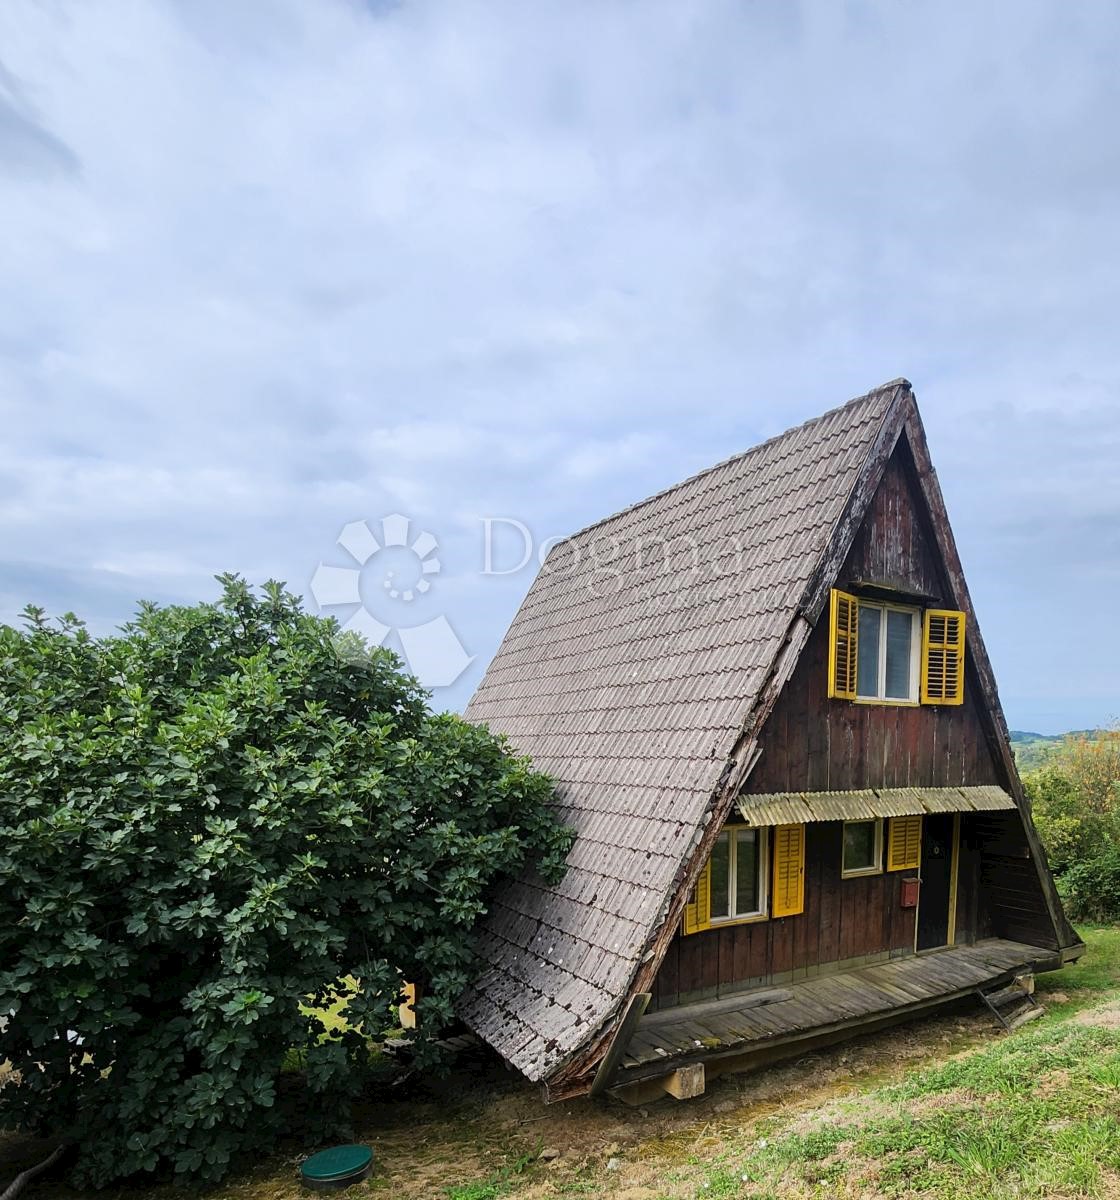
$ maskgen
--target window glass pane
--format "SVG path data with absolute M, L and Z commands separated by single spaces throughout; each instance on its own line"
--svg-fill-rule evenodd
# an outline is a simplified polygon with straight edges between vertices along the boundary
M 861 603 L 859 610 L 857 686 L 857 695 L 867 697 L 876 697 L 878 693 L 879 643 L 881 609 Z
M 846 823 L 844 827 L 843 866 L 844 871 L 872 868 L 878 865 L 875 859 L 875 820 Z
M 753 914 L 759 911 L 759 851 L 758 830 L 754 829 L 738 829 L 736 833 L 737 846 L 735 911 L 737 915 Z
M 911 613 L 887 610 L 885 697 L 890 698 L 910 699 L 911 694 L 911 656 L 913 617 Z
M 713 849 L 711 857 L 710 892 L 710 917 L 714 919 L 729 916 L 729 836 L 727 831 L 721 833 Z

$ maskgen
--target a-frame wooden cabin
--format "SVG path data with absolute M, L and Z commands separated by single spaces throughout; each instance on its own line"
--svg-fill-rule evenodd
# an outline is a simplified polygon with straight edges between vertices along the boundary
M 553 888 L 529 874 L 496 898 L 481 938 L 486 967 L 461 1000 L 460 1011 L 469 1026 L 553 1099 L 609 1089 L 632 1099 L 664 1089 L 680 1097 L 699 1093 L 707 1076 L 896 1021 L 974 993 L 1000 1006 L 1021 998 L 1033 971 L 1056 969 L 1084 949 L 1061 909 L 1016 769 L 1003 716 L 909 382 L 897 380 L 579 533 L 550 553 L 467 710 L 556 778 L 559 816 L 578 832 L 564 880 Z

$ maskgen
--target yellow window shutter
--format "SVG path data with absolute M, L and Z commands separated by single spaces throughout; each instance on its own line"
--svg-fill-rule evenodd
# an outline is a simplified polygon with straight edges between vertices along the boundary
M 887 871 L 895 871 L 919 868 L 923 817 L 919 815 L 890 818 L 889 825 Z
M 805 825 L 778 825 L 774 831 L 773 895 L 772 916 L 777 917 L 800 914 L 804 909 L 805 835 Z
M 828 697 L 852 700 L 856 699 L 856 683 L 859 615 L 858 598 L 833 588 L 831 594 L 830 629 L 830 648 L 828 686 Z
M 921 702 L 928 704 L 958 705 L 964 702 L 965 613 L 959 611 L 930 609 L 925 611 L 922 654 L 921 687 Z
M 683 933 L 688 935 L 710 928 L 710 882 L 711 866 L 709 861 L 704 866 L 686 905 L 683 920 Z

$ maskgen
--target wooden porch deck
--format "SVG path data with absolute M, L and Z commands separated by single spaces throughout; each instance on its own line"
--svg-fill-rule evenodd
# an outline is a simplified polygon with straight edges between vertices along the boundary
M 1010 981 L 1017 973 L 1054 966 L 1055 951 L 1003 939 L 987 939 L 970 946 L 954 947 L 910 956 L 808 980 L 745 991 L 730 997 L 658 1011 L 642 1018 L 624 1052 L 614 1082 L 620 1084 L 666 1072 L 686 1062 L 746 1054 L 831 1033 L 840 1036 L 859 1032 L 861 1028 L 919 1013 L 977 990 Z

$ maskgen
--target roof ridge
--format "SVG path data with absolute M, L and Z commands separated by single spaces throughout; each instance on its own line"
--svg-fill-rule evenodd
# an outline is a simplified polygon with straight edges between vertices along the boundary
M 846 409 L 865 402 L 872 397 L 889 390 L 903 388 L 912 390 L 912 383 L 904 377 L 898 377 L 850 400 L 728 457 L 677 482 L 598 520 L 578 529 L 554 544 L 553 549 L 584 534 L 682 489 L 688 485 L 805 429 L 821 423 Z

